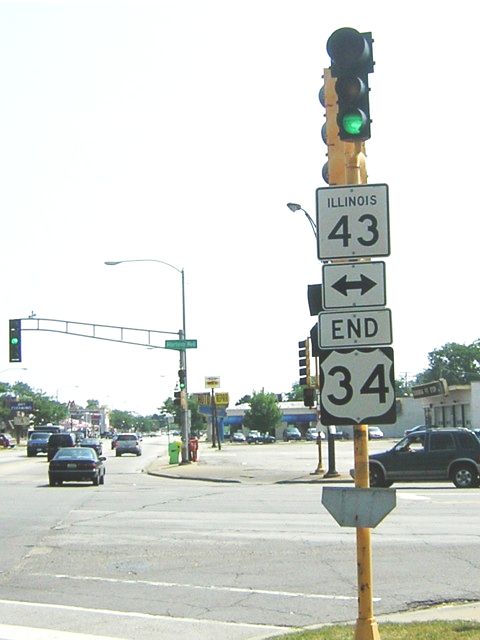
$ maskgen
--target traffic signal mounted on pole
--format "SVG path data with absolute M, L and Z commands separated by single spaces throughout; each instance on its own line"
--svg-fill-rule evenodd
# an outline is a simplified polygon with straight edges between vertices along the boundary
M 311 387 L 308 387 L 303 389 L 303 396 L 304 406 L 311 408 L 316 405 L 316 389 Z
M 14 320 L 9 320 L 9 361 L 16 363 L 21 362 L 21 320 L 17 319 L 12 319 Z
M 178 372 L 179 381 L 179 385 L 180 389 L 181 390 L 185 389 L 186 385 L 186 370 L 184 369 L 180 369 Z
M 180 407 L 182 403 L 182 392 L 180 391 L 175 391 L 174 394 L 174 405 Z
M 310 352 L 309 339 L 298 342 L 299 352 L 299 382 L 300 386 L 310 386 Z
M 338 110 L 337 121 L 340 139 L 346 141 L 364 141 L 370 139 L 370 116 L 368 74 L 373 72 L 374 65 L 372 47 L 373 40 L 371 33 L 361 33 L 351 28 L 341 28 L 332 33 L 327 42 L 327 51 L 331 59 L 331 74 L 336 80 L 335 86 L 338 102 Z

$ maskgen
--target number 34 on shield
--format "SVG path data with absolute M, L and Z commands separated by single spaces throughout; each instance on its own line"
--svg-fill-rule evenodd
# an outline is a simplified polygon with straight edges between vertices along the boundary
M 395 385 L 393 351 L 391 347 L 332 350 L 321 349 L 319 357 L 320 367 L 320 385 L 321 423 L 325 425 L 372 424 L 390 424 L 396 422 Z

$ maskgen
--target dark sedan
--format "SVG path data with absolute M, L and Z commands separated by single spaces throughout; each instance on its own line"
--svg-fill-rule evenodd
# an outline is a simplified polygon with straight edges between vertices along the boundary
M 87 447 L 69 447 L 59 449 L 49 464 L 49 482 L 50 486 L 60 485 L 64 482 L 72 481 L 77 482 L 87 481 L 91 482 L 96 486 L 100 484 L 104 484 L 105 470 L 104 461 L 106 457 L 99 457 L 94 449 Z
M 91 448 L 95 450 L 99 456 L 101 456 L 103 451 L 102 446 L 102 441 L 96 438 L 85 438 L 79 442 L 79 446 L 82 447 Z

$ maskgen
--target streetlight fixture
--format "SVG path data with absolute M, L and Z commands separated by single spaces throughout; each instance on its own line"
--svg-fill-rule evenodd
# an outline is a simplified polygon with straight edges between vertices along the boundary
M 186 317 L 185 294 L 185 287 L 184 268 L 181 269 L 170 263 L 159 259 L 125 259 L 127 260 L 109 261 L 103 263 L 108 266 L 115 266 L 123 263 L 138 262 L 154 262 L 162 264 L 171 268 L 181 274 L 182 302 L 182 329 L 179 333 L 180 339 L 186 339 Z M 182 408 L 182 463 L 189 463 L 188 448 L 188 444 L 190 432 L 188 405 Z M 180 349 L 180 370 L 185 371 L 185 381 L 184 386 L 185 398 L 188 399 L 188 392 L 187 387 L 188 381 L 186 357 L 186 349 Z
M 303 211 L 311 226 L 314 234 L 317 239 L 317 228 L 316 224 L 309 214 L 308 213 L 300 204 L 294 203 L 287 203 L 287 207 L 293 212 L 300 211 L 298 210 Z

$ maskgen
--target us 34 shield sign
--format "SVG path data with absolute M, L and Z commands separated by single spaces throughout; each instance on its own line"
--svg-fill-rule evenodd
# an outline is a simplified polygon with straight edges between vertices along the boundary
M 321 424 L 326 425 L 383 424 L 393 424 L 396 420 L 395 385 L 393 351 L 391 347 L 332 350 L 320 349 L 320 382 Z

